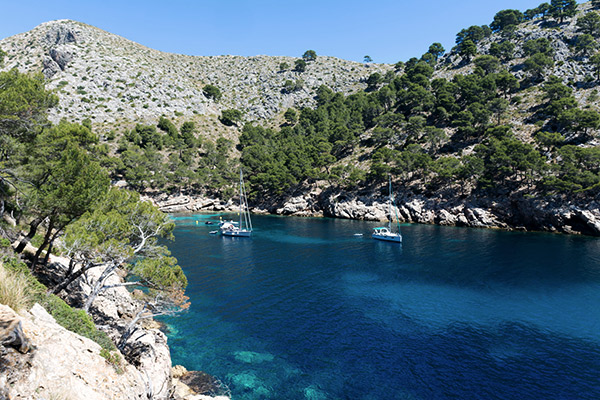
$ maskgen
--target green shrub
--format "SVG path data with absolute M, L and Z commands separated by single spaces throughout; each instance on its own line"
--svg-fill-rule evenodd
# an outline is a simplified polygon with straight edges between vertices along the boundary
M 109 350 L 104 348 L 100 351 L 100 356 L 101 356 L 106 359 L 107 362 L 112 365 L 115 370 L 118 374 L 120 374 L 124 373 L 124 371 L 121 366 L 121 358 L 118 352 Z
M 47 311 L 54 317 L 58 324 L 71 331 L 80 335 L 88 338 L 99 344 L 102 348 L 111 351 L 116 349 L 110 338 L 104 332 L 97 330 L 90 316 L 84 311 L 80 309 L 74 309 L 57 296 L 51 294 L 46 297 L 42 304 Z

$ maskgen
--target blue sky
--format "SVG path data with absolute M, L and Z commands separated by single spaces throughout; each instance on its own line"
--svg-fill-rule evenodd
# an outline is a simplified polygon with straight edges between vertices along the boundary
M 391 63 L 422 55 L 432 42 L 440 42 L 448 50 L 453 46 L 456 33 L 462 29 L 474 25 L 489 24 L 497 12 L 503 9 L 518 9 L 522 11 L 537 6 L 545 0 L 467 0 L 459 1 L 437 0 L 288 0 L 215 0 L 209 1 L 173 0 L 169 1 L 139 0 L 43 0 L 9 0 L 2 5 L 2 21 L 0 25 L 0 39 L 27 31 L 43 22 L 59 19 L 71 19 L 86 23 L 158 50 L 182 54 L 203 56 L 228 54 L 245 56 L 270 55 L 301 56 L 305 50 L 312 49 L 319 55 L 328 55 L 359 62 L 368 54 L 374 62 Z

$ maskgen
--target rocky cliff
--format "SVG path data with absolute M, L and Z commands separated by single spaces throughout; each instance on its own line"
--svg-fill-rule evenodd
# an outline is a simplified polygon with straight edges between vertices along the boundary
M 13 348 L 1 346 L 0 351 L 0 398 L 15 399 L 83 399 L 93 400 L 118 399 L 146 399 L 146 385 L 140 372 L 131 365 L 123 364 L 118 371 L 100 355 L 101 347 L 94 342 L 71 332 L 58 325 L 52 317 L 37 303 L 30 311 L 19 317 L 8 306 L 0 305 L 0 314 L 5 322 L 9 318 L 20 319 L 25 335 L 30 340 L 31 350 L 24 354 L 20 353 Z
M 121 399 L 228 400 L 227 390 L 219 380 L 203 373 L 182 371 L 182 367 L 173 368 L 166 336 L 160 329 L 160 325 L 151 319 L 140 326 L 128 341 L 122 354 L 115 350 L 108 358 L 97 343 L 67 330 L 61 326 L 38 304 L 20 316 L 6 306 L 0 304 L 0 399 L 53 399 Z M 123 286 L 118 286 L 123 280 L 114 274 L 110 279 L 112 285 L 118 285 L 104 291 L 94 302 L 90 311 L 98 328 L 106 332 L 116 343 L 119 339 L 128 322 L 141 306 Z M 81 278 L 73 282 L 68 288 L 66 300 L 72 304 L 81 304 L 91 290 L 91 286 L 99 276 L 101 271 L 96 271 L 86 279 Z M 51 261 L 42 279 L 53 280 L 63 275 L 68 260 L 53 256 Z M 12 328 L 20 326 L 21 335 L 15 335 Z M 199 381 L 199 376 L 204 384 L 200 386 L 192 383 Z

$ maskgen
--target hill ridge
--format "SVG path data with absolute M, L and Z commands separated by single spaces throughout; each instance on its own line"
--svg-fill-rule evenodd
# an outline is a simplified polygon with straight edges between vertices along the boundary
M 284 56 L 191 56 L 159 51 L 78 21 L 63 19 L 43 23 L 29 31 L 0 40 L 0 48 L 6 52 L 4 71 L 15 67 L 23 71 L 43 71 L 48 81 L 47 88 L 56 90 L 60 100 L 59 106 L 49 116 L 55 122 L 65 117 L 76 121 L 90 118 L 97 125 L 128 121 L 155 121 L 161 115 L 184 115 L 189 118 L 195 115 L 218 115 L 221 110 L 232 108 L 244 111 L 246 120 L 269 119 L 290 107 L 314 106 L 315 89 L 324 84 L 345 94 L 365 89 L 365 79 L 375 71 L 384 72 L 391 69 L 390 65 L 365 64 L 319 55 L 316 61 L 309 62 L 305 72 L 299 73 L 292 70 L 296 58 Z M 216 85 L 222 93 L 222 100 L 215 102 L 204 95 L 202 89 L 207 84 Z M 287 94 L 282 90 L 288 80 L 300 85 Z M 283 72 L 280 67 L 285 62 L 288 66 Z

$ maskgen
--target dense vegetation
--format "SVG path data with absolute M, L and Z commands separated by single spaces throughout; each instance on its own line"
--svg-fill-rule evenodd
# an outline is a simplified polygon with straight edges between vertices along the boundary
M 105 288 L 105 281 L 118 267 L 135 275 L 138 285 L 146 287 L 149 297 L 145 304 L 153 304 L 153 312 L 170 312 L 186 306 L 184 292 L 187 281 L 181 269 L 166 247 L 157 243 L 158 237 L 169 237 L 174 225 L 168 217 L 148 202 L 141 201 L 138 194 L 129 190 L 111 188 L 108 167 L 115 167 L 107 154 L 106 144 L 99 144 L 99 137 L 92 132 L 89 120 L 80 125 L 63 121 L 55 125 L 50 124 L 46 117 L 47 110 L 56 105 L 56 97 L 45 89 L 41 75 L 31 76 L 13 70 L 0 73 L 0 220 L 1 269 L 11 275 L 12 282 L 25 281 L 23 292 L 10 294 L 16 304 L 31 305 L 33 301 L 40 302 L 66 327 L 98 341 L 106 350 L 114 349 L 114 345 L 106 345 L 107 335 L 97 332 L 89 316 L 85 313 L 96 295 Z M 48 295 L 48 291 L 60 294 L 76 278 L 87 275 L 91 269 L 100 267 L 103 271 L 85 304 L 85 310 L 74 311 L 55 295 Z M 35 282 L 32 276 L 44 276 L 51 252 L 70 256 L 69 268 L 46 288 Z M 28 235 L 21 236 L 15 250 L 17 254 L 26 255 L 27 266 L 8 250 L 10 242 L 18 238 L 18 229 L 29 229 Z M 31 252 L 26 248 L 30 242 L 36 246 Z M 163 128 L 169 130 L 170 126 L 165 121 Z
M 414 58 L 397 65 L 397 74 L 373 74 L 367 81 L 367 91 L 345 97 L 323 86 L 316 92 L 318 105 L 317 109 L 287 110 L 287 123 L 278 130 L 247 124 L 240 138 L 241 159 L 255 195 L 266 196 L 283 193 L 304 182 L 327 180 L 344 188 L 367 187 L 385 179 L 388 174 L 398 177 L 413 192 L 431 194 L 452 186 L 460 189 L 460 194 L 485 195 L 516 193 L 523 189 L 528 196 L 558 195 L 573 198 L 590 199 L 597 195 L 600 182 L 600 149 L 589 145 L 600 126 L 600 116 L 597 111 L 579 106 L 571 88 L 578 83 L 565 84 L 562 79 L 545 74 L 553 64 L 553 48 L 546 38 L 527 40 L 522 47 L 522 62 L 516 65 L 527 73 L 520 80 L 504 66 L 515 57 L 515 44 L 509 39 L 519 23 L 536 18 L 548 19 L 548 23 L 560 23 L 574 15 L 575 1 L 553 1 L 522 13 L 517 10 L 500 10 L 490 26 L 472 26 L 457 33 L 455 51 L 463 60 L 457 67 L 472 66 L 469 74 L 456 74 L 450 79 L 434 77 L 434 68 L 453 68 L 438 63 L 445 49 L 435 42 L 420 59 Z M 578 20 L 580 33 L 575 48 L 584 57 L 579 61 L 593 63 L 596 56 L 586 51 L 598 47 L 592 34 L 599 35 L 600 18 L 596 12 L 590 12 Z M 524 141 L 521 133 L 518 138 L 512 125 L 514 113 L 523 108 L 531 115 L 526 122 L 534 127 L 533 141 Z M 495 32 L 502 34 L 503 40 L 492 42 L 487 51 L 479 54 L 477 45 Z M 536 104 L 524 104 L 522 98 L 541 92 L 541 101 Z

